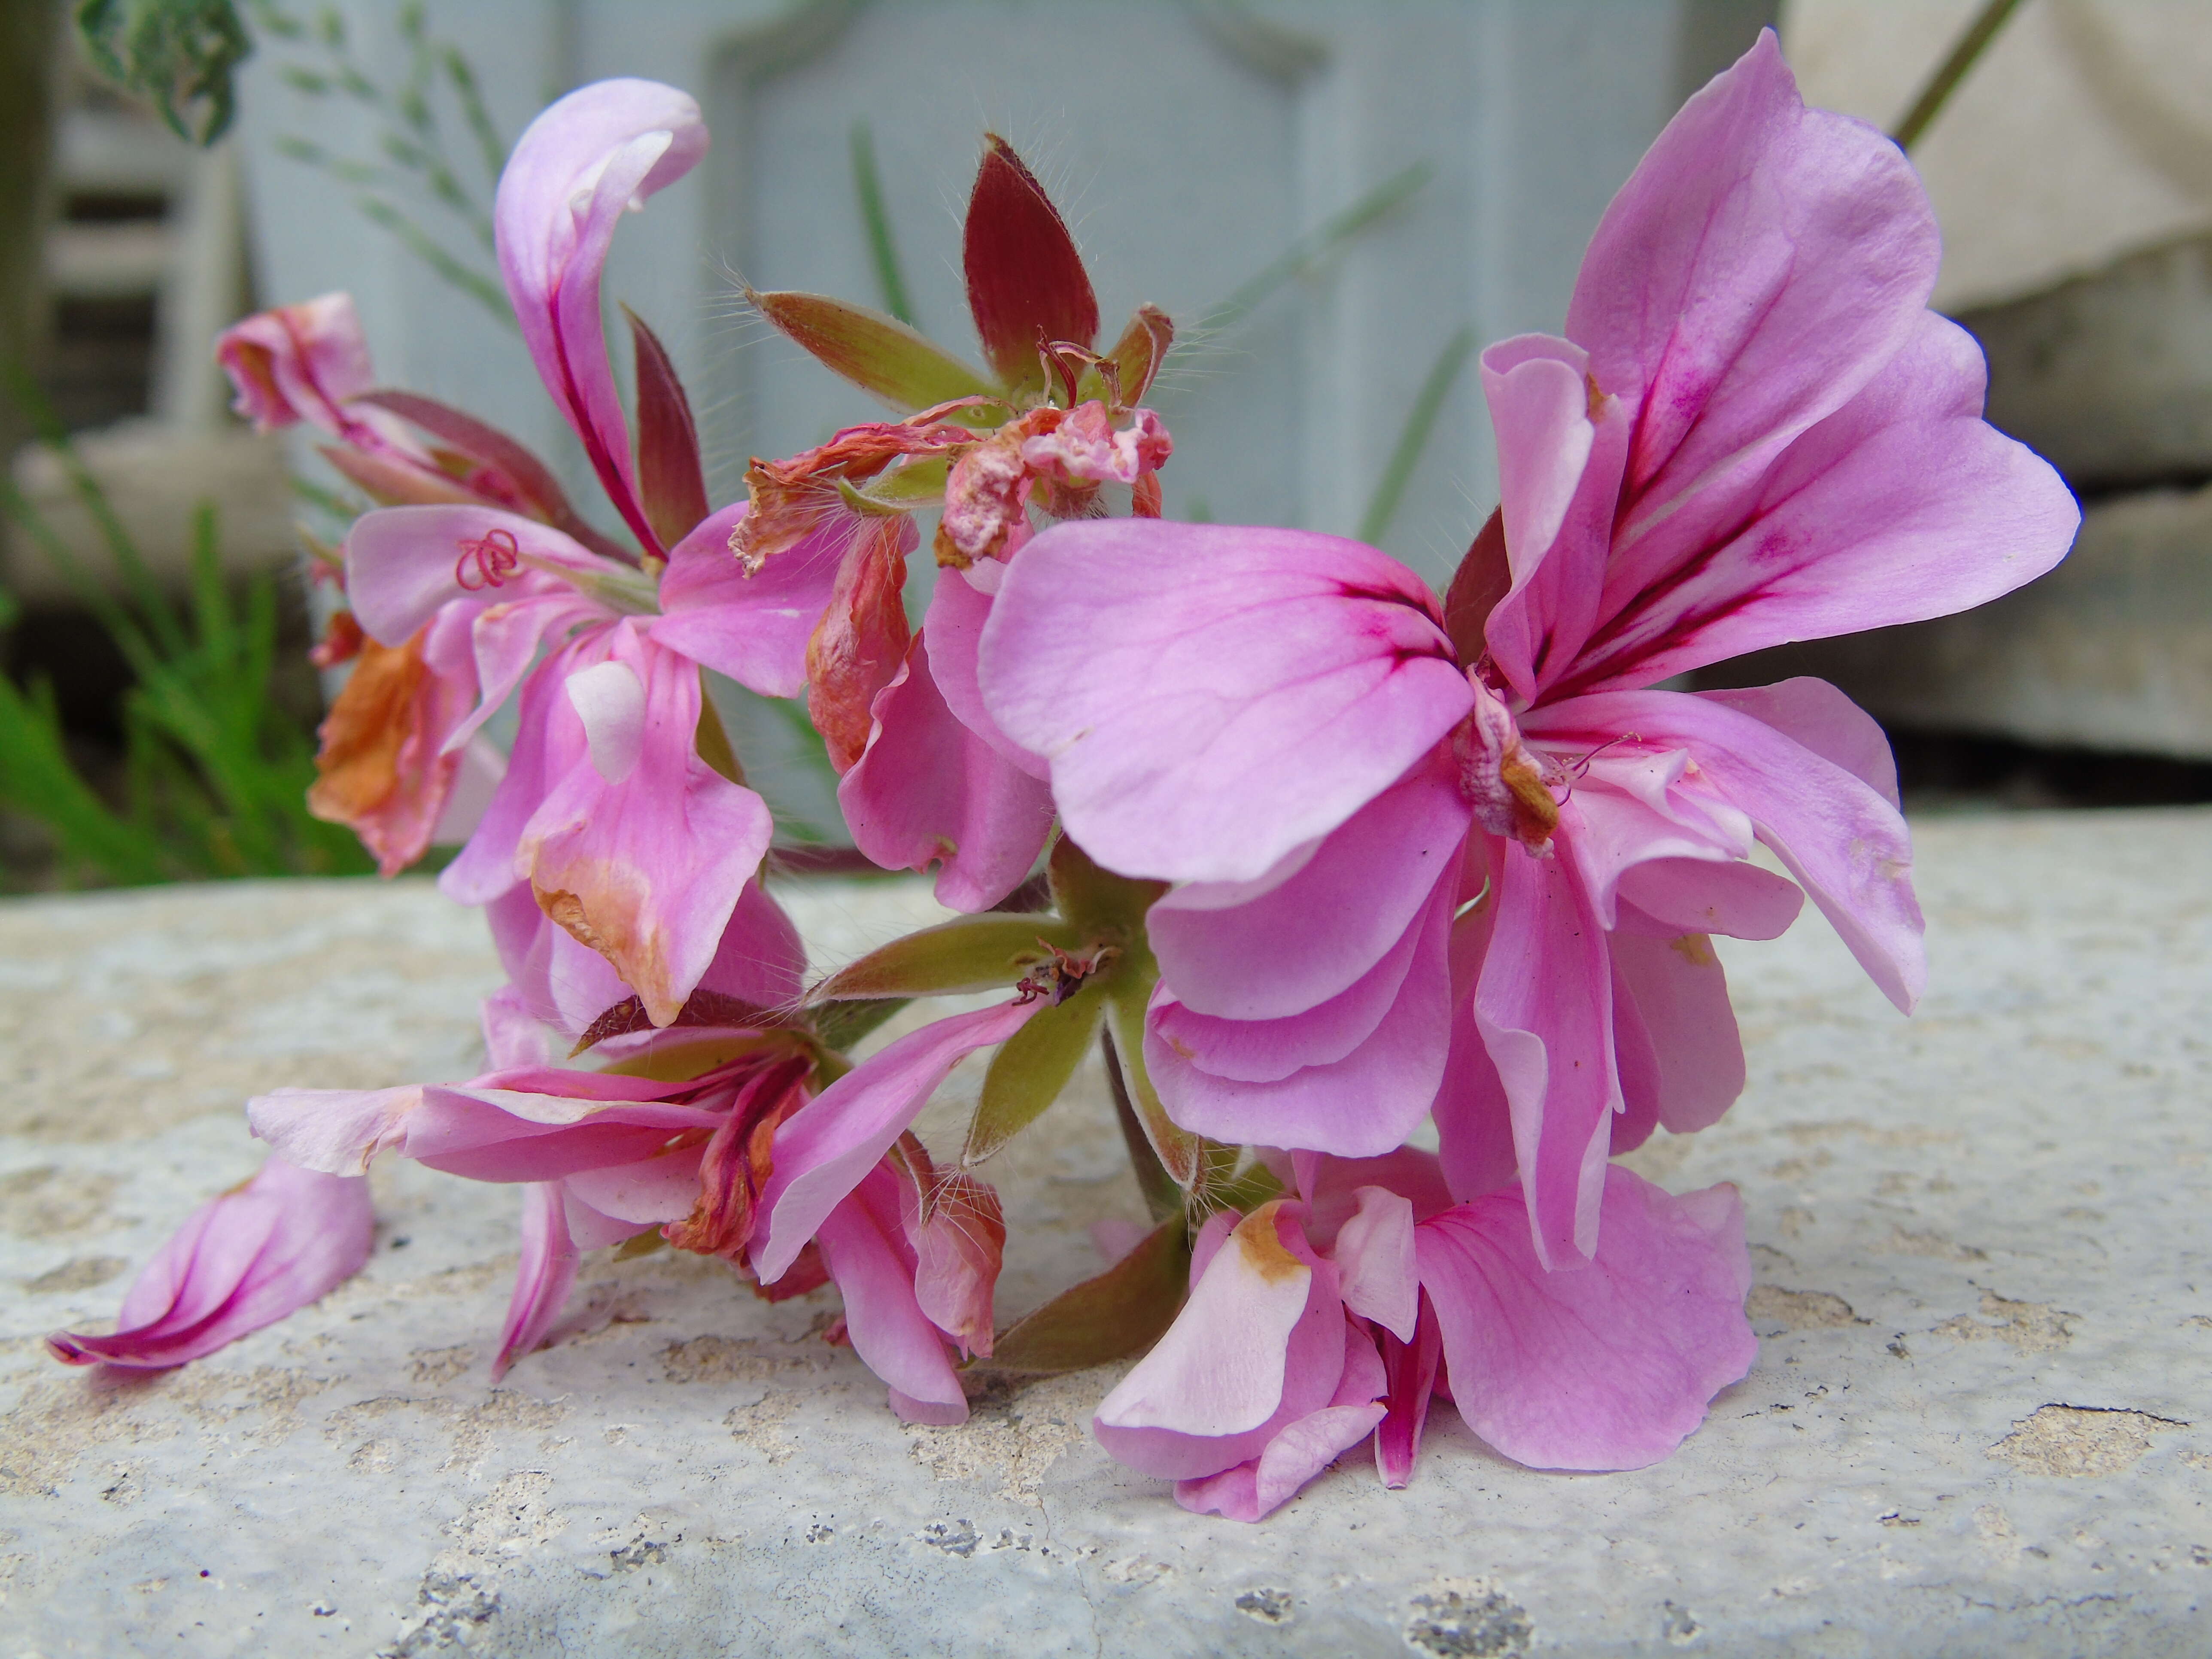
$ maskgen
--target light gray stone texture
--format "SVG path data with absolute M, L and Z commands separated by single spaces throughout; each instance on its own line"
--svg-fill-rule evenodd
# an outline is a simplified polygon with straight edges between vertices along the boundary
M 2025 299 L 1960 316 L 1984 348 L 1990 372 L 1987 418 L 2045 456 L 2080 489 L 2107 490 L 2212 477 L 2212 240 L 2197 234 L 2136 252 L 2106 269 Z
M 2203 1652 L 2212 1585 L 2212 813 L 2176 811 L 1928 821 L 1918 828 L 1932 988 L 1910 1021 L 1884 1004 L 1815 918 L 1777 943 L 1728 949 L 1752 1063 L 1747 1097 L 1715 1130 L 1648 1147 L 1634 1161 L 1672 1188 L 1738 1182 L 1753 1240 L 1758 1364 L 1675 1457 L 1655 1469 L 1599 1476 L 1535 1474 L 1489 1454 L 1440 1406 L 1413 1486 L 1392 1494 L 1354 1455 L 1259 1527 L 1190 1516 L 1098 1452 L 1085 1426 L 1111 1371 L 981 1389 L 964 1428 L 904 1428 L 850 1352 L 822 1343 L 833 1293 L 770 1308 L 710 1261 L 670 1255 L 587 1265 L 567 1342 L 486 1382 L 514 1261 L 514 1195 L 403 1167 L 380 1171 L 377 1252 L 361 1277 L 289 1322 L 175 1374 L 121 1382 L 62 1370 L 40 1354 L 42 1332 L 109 1317 L 133 1267 L 198 1200 L 254 1167 L 236 1100 L 277 1081 L 358 1084 L 465 1072 L 476 1064 L 472 999 L 496 978 L 478 923 L 418 884 L 245 885 L 15 902 L 0 917 L 0 1623 L 6 1654 L 1248 1654 L 2181 1655 Z M 1086 1224 L 1139 1211 L 1096 1078 L 1008 1152 L 1000 1177 L 1013 1230 L 1002 1317 L 1096 1267 Z M 794 888 L 793 904 L 825 963 L 934 913 L 910 883 Z M 943 1144 L 975 1078 L 963 1074 L 924 1127 Z

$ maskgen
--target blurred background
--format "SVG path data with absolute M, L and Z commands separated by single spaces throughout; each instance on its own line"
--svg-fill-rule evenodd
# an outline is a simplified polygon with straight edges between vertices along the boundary
M 349 838 L 301 810 L 321 704 L 301 539 L 337 537 L 354 503 L 307 443 L 258 437 L 230 414 L 212 337 L 247 310 L 349 289 L 384 380 L 459 404 L 557 459 L 580 502 L 594 498 L 580 455 L 539 386 L 498 295 L 486 216 L 499 159 L 536 110 L 571 86 L 614 74 L 648 75 L 694 92 L 714 131 L 710 161 L 623 228 L 606 284 L 669 344 L 698 410 L 715 503 L 736 498 L 748 457 L 787 455 L 876 410 L 746 313 L 740 283 L 887 301 L 860 182 L 873 175 L 903 302 L 926 332 L 972 350 L 958 275 L 959 218 L 984 129 L 1007 136 L 1053 192 L 1085 248 L 1109 325 L 1147 301 L 1176 318 L 1179 347 L 1153 396 L 1177 445 L 1164 478 L 1169 516 L 1298 525 L 1372 538 L 1441 585 L 1495 499 L 1490 435 L 1470 359 L 1480 343 L 1560 324 L 1582 249 L 1606 203 L 1680 101 L 1774 23 L 1811 100 L 1899 131 L 1965 36 L 1987 35 L 1913 144 L 1947 237 L 1938 306 L 1977 334 L 1990 358 L 1990 418 L 2051 459 L 2086 506 L 2076 552 L 2054 575 L 1973 616 L 1748 659 L 1704 677 L 1732 684 L 1814 672 L 1838 681 L 1890 728 L 1914 811 L 2212 799 L 2212 16 L 2201 0 L 352 0 L 330 6 L 219 0 L 0 0 L 0 356 L 9 364 L 0 490 L 0 888 L 365 868 Z M 726 711 L 765 792 L 803 829 L 833 836 L 836 812 L 802 734 L 732 691 Z

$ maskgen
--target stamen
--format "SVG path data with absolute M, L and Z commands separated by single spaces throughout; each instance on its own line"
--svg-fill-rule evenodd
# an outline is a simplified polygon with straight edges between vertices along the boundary
M 459 542 L 460 554 L 455 567 L 455 581 L 465 592 L 477 592 L 497 587 L 521 565 L 521 552 L 514 533 L 503 528 L 494 528 L 480 538 Z

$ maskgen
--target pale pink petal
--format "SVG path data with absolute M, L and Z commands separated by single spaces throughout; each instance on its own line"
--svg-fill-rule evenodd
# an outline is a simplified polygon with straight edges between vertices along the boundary
M 842 525 L 826 525 L 768 561 L 751 576 L 730 549 L 730 537 L 749 507 L 742 501 L 709 516 L 674 548 L 659 586 L 662 615 L 647 624 L 654 641 L 766 696 L 793 697 L 806 682 L 806 646 L 830 602 L 846 541 Z
M 699 757 L 695 744 L 702 694 L 696 668 L 688 660 L 653 645 L 629 620 L 611 629 L 605 665 L 583 665 L 563 679 L 574 687 L 578 671 L 592 674 L 583 702 L 550 714 L 583 726 L 587 757 L 554 782 L 519 835 L 515 860 L 548 915 L 605 957 L 638 995 L 656 1026 L 673 1021 L 713 961 L 740 894 L 757 870 L 773 831 L 769 811 L 758 795 L 720 775 Z M 635 701 L 617 695 L 622 673 L 635 677 Z
M 1597 1243 L 1598 1207 L 1613 1114 L 1620 1103 L 1613 1048 L 1612 971 L 1604 933 L 1594 903 L 1568 855 L 1536 859 L 1515 843 L 1505 843 L 1498 868 L 1497 917 L 1474 1000 L 1474 1012 L 1510 1107 L 1514 1145 L 1539 1258 L 1548 1267 L 1566 1268 L 1587 1258 Z M 1571 801 L 1562 810 L 1561 835 L 1571 835 L 1577 810 Z
M 672 1086 L 653 1079 L 550 1068 L 522 1068 L 465 1085 L 418 1085 L 372 1091 L 280 1089 L 249 1101 L 246 1112 L 254 1133 L 290 1162 L 338 1176 L 362 1173 L 383 1149 L 466 1178 L 497 1182 L 548 1181 L 589 1169 L 634 1163 L 652 1156 L 688 1129 L 712 1131 L 722 1119 L 716 1110 L 656 1099 Z
M 986 705 L 1009 740 L 1046 758 L 1067 832 L 1103 865 L 1126 873 L 1171 880 L 1244 881 L 1260 877 L 1294 849 L 1334 830 L 1403 775 L 1462 719 L 1473 698 L 1443 635 L 1435 599 L 1413 574 L 1370 548 L 1311 532 L 1121 520 L 1059 525 L 1036 538 L 1007 570 L 982 635 L 978 676 Z
M 1332 1255 L 1340 1271 L 1341 1299 L 1348 1311 L 1373 1322 L 1407 1342 L 1413 1340 L 1418 1308 L 1418 1287 L 1413 1233 L 1415 1213 L 1411 1200 L 1375 1185 L 1358 1189 L 1358 1209 L 1338 1231 Z
M 971 912 L 990 908 L 1026 878 L 1048 837 L 1053 801 L 1046 784 L 1013 765 L 989 741 L 955 717 L 932 678 L 925 631 L 910 643 L 903 665 L 872 701 L 872 726 L 864 753 L 838 783 L 839 805 L 858 848 L 883 868 L 921 871 L 939 864 L 934 894 L 948 908 Z M 940 577 L 939 588 L 958 583 L 950 574 Z
M 2043 574 L 2066 554 L 2079 523 L 2079 507 L 2049 464 L 1981 420 L 1984 368 L 1978 345 L 1959 327 L 1932 313 L 1922 313 L 1909 342 L 1852 402 L 1796 440 L 1730 517 L 1711 524 L 1698 543 L 1683 543 L 1672 521 L 1656 529 L 1646 547 L 1623 553 L 1607 586 L 1607 620 L 1571 677 L 1576 690 L 1627 689 L 1755 649 L 1948 615 L 1984 603 Z M 1663 544 L 1668 558 L 1662 571 L 1649 568 Z
M 524 338 L 545 385 L 575 429 L 609 495 L 647 550 L 660 550 L 638 501 L 629 437 L 604 336 L 599 283 L 613 234 L 623 212 L 689 172 L 708 149 L 708 135 L 695 100 L 674 88 L 641 80 L 616 78 L 580 88 L 543 111 L 519 138 L 497 187 L 493 216 L 500 265 Z
M 1211 1475 L 1259 1454 L 1283 1427 L 1328 1404 L 1345 1373 L 1346 1329 L 1334 1267 L 1313 1255 L 1285 1205 L 1271 1203 L 1241 1221 L 1200 1273 L 1175 1325 L 1102 1401 L 1092 1428 L 1109 1454 L 1145 1474 L 1180 1480 Z
M 217 337 L 215 356 L 235 389 L 234 410 L 264 433 L 303 421 L 362 450 L 425 465 L 428 460 L 399 421 L 379 409 L 353 403 L 377 383 L 363 334 L 349 294 L 337 292 L 249 316 Z
M 550 1066 L 557 1057 L 548 1027 L 532 1012 L 532 1006 L 522 991 L 510 983 L 480 1003 L 480 1028 L 483 1037 L 489 1066 L 494 1069 L 526 1066 Z
M 1213 1476 L 1178 1481 L 1176 1495 L 1178 1505 L 1196 1513 L 1218 1513 L 1225 1518 L 1249 1523 L 1262 1519 L 1371 1432 L 1386 1414 L 1384 1370 L 1370 1339 L 1353 1328 L 1346 1331 L 1344 1377 L 1332 1404 L 1282 1427 L 1257 1457 Z
M 1170 1035 L 1174 1021 L 1164 981 L 1147 1019 L 1144 1053 L 1147 1067 L 1163 1103 L 1177 1124 L 1225 1141 L 1310 1148 L 1352 1158 L 1380 1155 L 1401 1145 L 1425 1113 L 1442 1081 L 1449 1048 L 1452 995 L 1446 960 L 1455 884 L 1449 876 L 1437 884 L 1397 995 L 1371 1032 L 1340 1060 L 1304 1067 L 1276 1082 L 1243 1082 L 1205 1070 L 1206 1051 L 1189 1039 L 1204 1037 L 1196 1030 Z M 1306 1015 L 1254 1024 L 1285 1032 Z M 1237 1061 L 1249 1060 L 1249 1043 L 1240 1040 L 1230 1048 Z M 1209 1032 L 1228 1029 L 1231 1022 L 1206 1022 Z
M 1811 677 L 1800 677 L 1763 687 L 1707 690 L 1696 694 L 1756 718 L 1866 782 L 1893 806 L 1901 805 L 1895 760 L 1887 738 L 1879 723 L 1830 683 Z
M 1912 336 L 1934 282 L 1941 249 L 1933 213 L 1910 164 L 1880 131 L 1856 119 L 1804 107 L 1773 35 L 1767 32 L 1741 61 L 1690 100 L 1668 125 L 1607 211 L 1586 254 L 1569 311 L 1566 334 L 1588 351 L 1596 385 L 1636 410 L 1613 575 L 1628 592 L 1638 593 L 1727 520 L 1785 445 L 1854 397 Z
M 982 631 L 989 617 L 996 581 L 1004 575 L 1004 565 L 987 560 L 963 572 L 948 569 L 939 573 L 921 631 L 927 636 L 930 676 L 955 718 L 1016 768 L 1041 781 L 1048 775 L 1045 763 L 1005 736 L 986 709 L 978 682 L 978 655 Z
M 517 1277 L 498 1350 L 490 1365 L 491 1381 L 499 1382 L 517 1358 L 542 1346 L 565 1305 L 577 1274 L 580 1253 L 568 1229 L 563 1185 L 558 1181 L 527 1184 L 524 1188 Z
M 1629 434 L 1630 410 L 1621 398 L 1599 395 L 1589 380 L 1587 353 L 1567 340 L 1525 335 L 1488 349 L 1481 359 L 1484 387 L 1498 441 L 1502 520 L 1511 586 L 1488 615 L 1484 636 L 1492 661 L 1522 698 L 1534 698 L 1574 662 L 1595 619 L 1610 549 L 1614 509 Z
M 1754 834 L 1749 817 L 1710 789 L 1685 787 L 1691 757 L 1681 750 L 1626 751 L 1618 749 L 1585 763 L 1572 791 L 1576 823 L 1555 844 L 1572 858 L 1605 927 L 1616 925 L 1616 886 L 1628 873 L 1654 860 L 1723 864 L 1742 860 L 1751 850 Z
M 1672 1133 L 1692 1133 L 1715 1123 L 1741 1094 L 1746 1079 L 1745 1060 L 1722 965 L 1705 939 L 1693 933 L 1665 940 L 1621 932 L 1612 936 L 1613 959 L 1648 1035 L 1657 1071 L 1657 1120 Z
M 1437 948 L 1429 914 L 1437 901 L 1432 889 L 1430 905 L 1415 913 L 1402 934 L 1368 972 L 1341 993 L 1310 1007 L 1277 1018 L 1227 1018 L 1196 1012 L 1175 995 L 1176 987 L 1164 977 L 1150 1012 L 1149 1027 L 1160 1043 L 1213 1076 L 1242 1083 L 1278 1082 L 1302 1069 L 1341 1060 L 1370 1038 L 1399 1002 L 1425 940 L 1433 954 Z M 1425 963 L 1428 971 L 1443 972 L 1440 959 Z
M 1703 933 L 1748 939 L 1778 938 L 1794 921 L 1802 908 L 1804 894 L 1794 883 L 1748 862 L 1720 864 L 1705 860 L 1661 859 L 1638 864 L 1623 872 L 1616 888 L 1615 931 L 1670 939 L 1686 933 Z
M 46 1339 L 50 1352 L 65 1362 L 151 1369 L 173 1366 L 202 1357 L 314 1301 L 357 1272 L 370 1254 L 375 1226 L 365 1180 L 309 1171 L 274 1156 L 250 1180 L 201 1206 L 149 1261 L 125 1297 L 117 1330 L 106 1335 L 58 1332 Z
M 1453 1199 L 1464 1200 L 1479 1196 L 1515 1180 L 1518 1168 L 1510 1103 L 1474 1011 L 1474 996 L 1498 911 L 1494 890 L 1455 925 L 1450 952 L 1452 981 L 1456 988 L 1445 1073 L 1431 1111 L 1437 1130 L 1440 1169 Z M 1504 842 L 1489 842 L 1492 860 L 1502 864 Z
M 565 680 L 570 672 L 605 659 L 608 630 L 599 630 L 555 649 L 524 680 L 518 702 L 517 730 L 505 770 L 470 839 L 438 878 L 440 891 L 463 905 L 490 904 L 509 894 L 518 884 L 517 852 L 522 834 L 556 782 L 587 759 L 586 738 L 565 693 Z
M 1615 1158 L 1644 1145 L 1658 1125 L 1662 1091 L 1660 1064 L 1652 1034 L 1626 981 L 1619 953 L 1613 952 L 1612 1004 L 1613 1020 L 1614 1063 L 1622 1102 L 1608 1130 L 1608 1154 Z
M 1629 732 L 1650 747 L 1687 749 L 1700 767 L 1705 782 L 1751 817 L 1760 837 L 1814 900 L 1875 983 L 1899 1007 L 1909 1009 L 1925 981 L 1923 923 L 1911 886 L 1911 839 L 1902 817 L 1873 787 L 1751 715 L 1702 697 L 1657 691 L 1601 693 L 1539 710 L 1528 721 L 1552 743 Z
M 1376 1158 L 1342 1158 L 1302 1150 L 1290 1153 L 1294 1187 L 1308 1206 L 1303 1225 L 1308 1239 L 1318 1251 L 1333 1252 L 1340 1230 L 1361 1207 L 1363 1188 L 1376 1186 L 1410 1200 L 1416 1221 L 1452 1205 L 1454 1199 L 1446 1185 L 1437 1154 L 1403 1146 Z
M 1199 1013 L 1247 1021 L 1298 1014 L 1346 993 L 1371 974 L 1415 929 L 1444 872 L 1455 864 L 1470 819 L 1450 767 L 1434 758 L 1370 800 L 1304 856 L 1285 879 L 1255 896 L 1208 883 L 1176 889 L 1155 903 L 1147 915 L 1146 931 L 1164 980 L 1179 1002 Z
M 487 507 L 457 505 L 383 507 L 364 514 L 350 526 L 344 542 L 348 600 L 364 630 L 382 643 L 397 646 L 412 636 L 447 603 L 463 599 L 485 606 L 555 597 L 603 617 L 614 614 L 604 605 L 586 602 L 576 582 L 629 575 L 624 568 L 593 554 L 560 531 L 531 519 Z
M 1742 1304 L 1751 1280 L 1740 1199 L 1725 1185 L 1675 1199 L 1616 1164 L 1604 1175 L 1602 1235 L 1595 1261 L 1577 1272 L 1547 1272 L 1536 1259 L 1521 1195 L 1509 1189 L 1424 1222 L 1416 1238 L 1423 1284 L 1437 1316 L 1455 1405 L 1471 1429 L 1504 1455 L 1539 1468 L 1617 1469 L 1644 1467 L 1666 1456 L 1701 1422 L 1713 1395 L 1747 1374 L 1757 1349 Z
M 910 1158 L 901 1172 L 902 1223 L 915 1257 L 915 1294 L 925 1316 L 966 1354 L 991 1355 L 994 1337 L 994 1304 L 995 1286 L 1002 1265 L 1006 1231 L 1002 1207 L 992 1187 L 964 1170 L 915 1170 Z M 926 1191 L 912 1178 L 919 1172 L 927 1182 Z
M 947 1425 L 964 1421 L 969 1414 L 965 1397 L 949 1360 L 944 1338 L 922 1312 L 915 1295 L 913 1265 L 902 1255 L 896 1178 L 880 1164 L 823 1216 L 817 1238 L 828 1271 L 843 1300 L 848 1334 L 857 1355 L 890 1389 L 891 1406 L 905 1421 Z
M 773 1172 L 757 1202 L 763 1225 L 757 1236 L 752 1261 L 762 1284 L 780 1279 L 831 1210 L 874 1168 L 959 1060 L 972 1052 L 1006 1040 L 1047 1004 L 1040 1000 L 1014 1002 L 941 1019 L 896 1041 L 863 1061 L 783 1121 L 773 1138 Z
M 701 1151 L 694 1146 L 663 1152 L 629 1164 L 604 1165 L 579 1170 L 565 1177 L 564 1184 L 575 1199 L 608 1219 L 640 1228 L 681 1221 L 693 1212 L 701 1194 Z

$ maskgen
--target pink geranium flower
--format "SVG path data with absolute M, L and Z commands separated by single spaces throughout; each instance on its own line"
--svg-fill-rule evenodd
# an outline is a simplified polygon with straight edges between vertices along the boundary
M 1014 745 L 1044 758 L 1067 831 L 1108 868 L 1180 884 L 1148 920 L 1162 974 L 1146 1052 L 1162 1098 L 1187 1127 L 1221 1138 L 1369 1156 L 1396 1147 L 1433 1100 L 1454 1193 L 1473 1197 L 1518 1170 L 1540 1261 L 1563 1267 L 1596 1251 L 1608 1152 L 1660 1122 L 1692 1130 L 1716 1118 L 1741 1086 L 1741 1059 L 1710 933 L 1769 938 L 1795 915 L 1798 889 L 1745 861 L 1755 841 L 1780 858 L 1893 1000 L 1909 1007 L 1923 976 L 1908 841 L 1880 729 L 1832 689 L 1811 681 L 1698 696 L 1645 689 L 1659 679 L 1759 647 L 1940 616 L 1988 600 L 2051 568 L 2068 547 L 2079 513 L 2049 466 L 1980 421 L 1984 369 L 1970 338 L 1926 308 L 1938 247 L 1926 196 L 1895 146 L 1862 123 L 1803 107 L 1771 33 L 1678 114 L 1607 212 L 1577 283 L 1565 340 L 1527 337 L 1485 354 L 1504 500 L 1440 606 L 1419 580 L 1374 550 L 1307 532 L 1129 522 L 1049 529 L 1009 568 L 981 644 L 979 683 L 988 713 Z
M 1583 1271 L 1550 1273 L 1536 1260 L 1521 1194 L 1511 1187 L 1454 1206 L 1434 1158 L 1403 1150 L 1385 1158 L 1352 1162 L 1302 1155 L 1297 1161 L 1304 1199 L 1273 1201 L 1243 1218 L 1218 1213 L 1194 1241 L 1189 1300 L 1164 1338 L 1101 1403 L 1094 1431 L 1109 1453 L 1142 1472 L 1174 1480 L 1183 1507 L 1254 1522 L 1278 1506 L 1336 1458 L 1374 1433 L 1378 1474 L 1394 1487 L 1409 1480 L 1432 1394 L 1449 1387 L 1468 1425 L 1502 1454 L 1537 1468 L 1612 1469 L 1643 1467 L 1666 1456 L 1699 1424 L 1714 1394 L 1747 1374 L 1756 1348 L 1741 1304 L 1751 1280 L 1739 1199 L 1725 1186 L 1675 1199 L 1620 1167 L 1606 1175 L 1603 1246 Z

